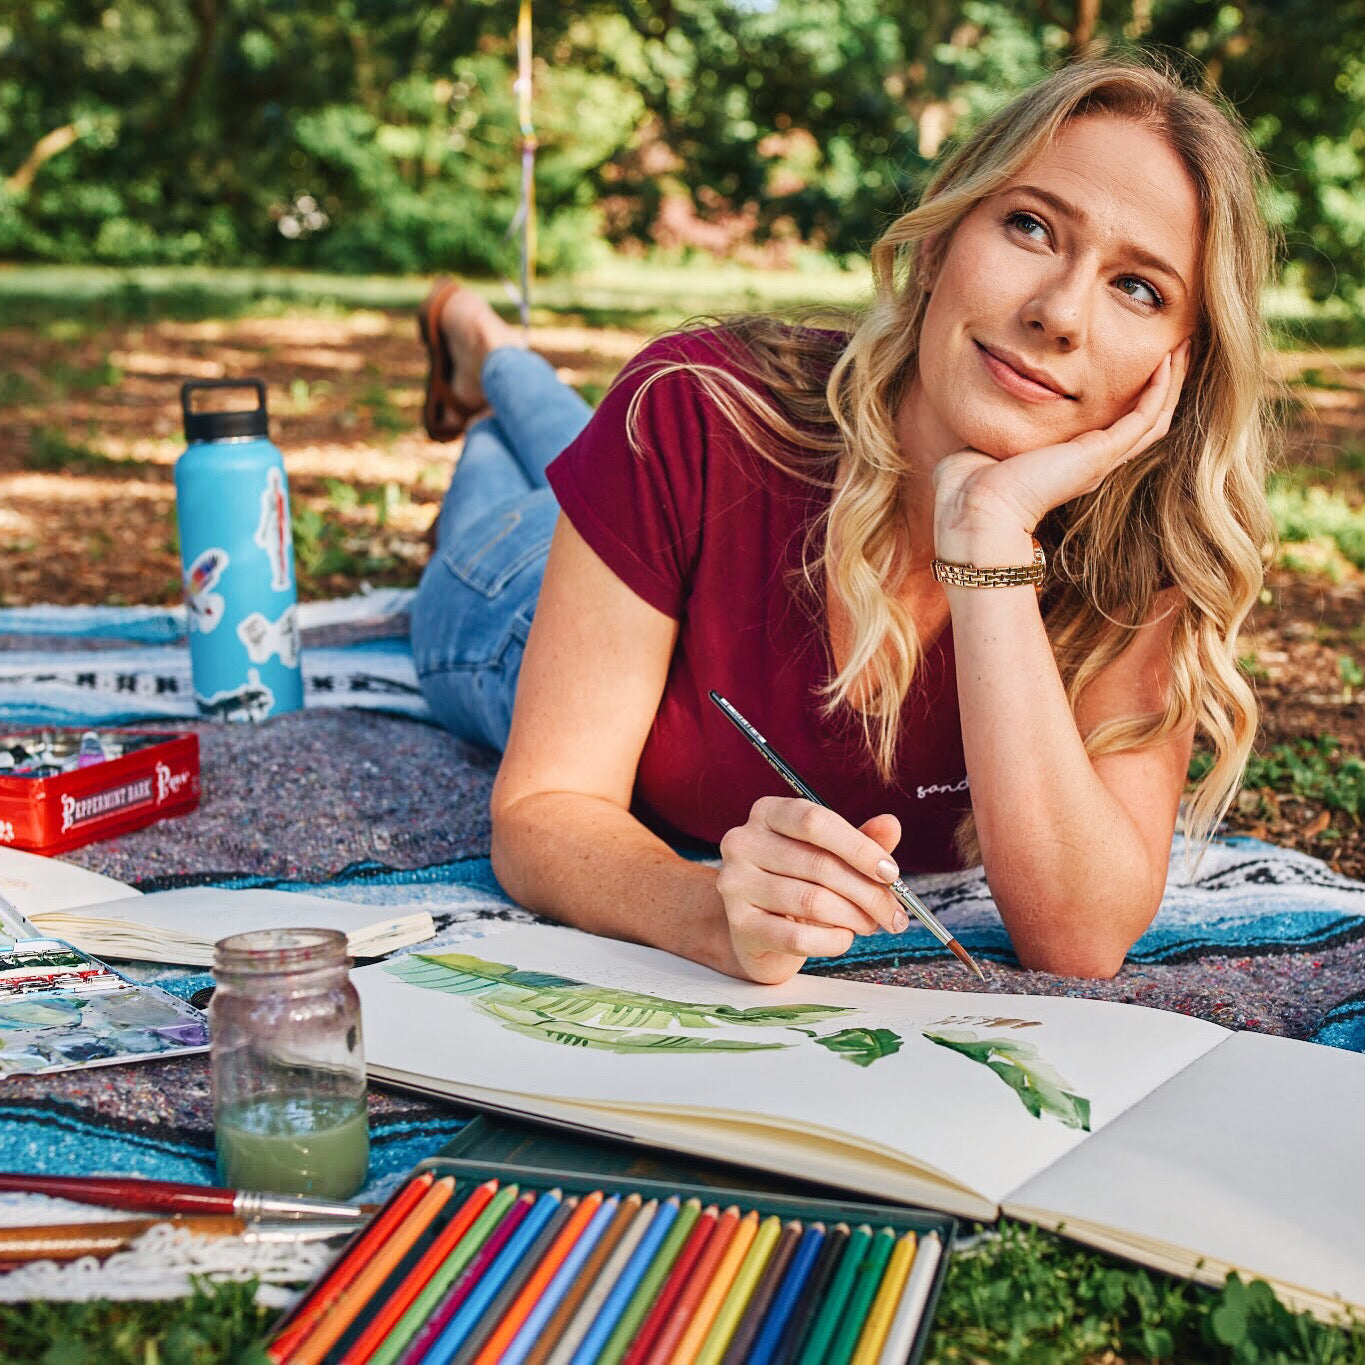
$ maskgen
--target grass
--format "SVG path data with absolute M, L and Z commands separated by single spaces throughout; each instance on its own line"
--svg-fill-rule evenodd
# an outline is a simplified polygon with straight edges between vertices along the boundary
M 1319 1365 L 1365 1365 L 1365 1328 L 1331 1327 L 1281 1307 L 1265 1283 L 1244 1283 L 1234 1276 L 1218 1291 L 1111 1260 L 1041 1231 L 1004 1220 L 997 1231 L 953 1255 L 925 1360 L 939 1365 L 972 1361 L 1057 1363 L 1115 1360 L 1228 1362 L 1232 1365 L 1278 1365 L 1282 1362 L 1315 1362 Z M 159 1303 L 33 1304 L 0 1308 L 0 1361 L 52 1365 L 99 1360 L 102 1365 L 198 1365 L 202 1362 L 232 1361 L 263 1365 L 260 1343 L 275 1315 L 253 1303 L 252 1286 L 231 1283 L 203 1289 L 193 1298 Z
M 1350 815 L 1357 823 L 1365 812 L 1365 761 L 1355 754 L 1344 752 L 1342 742 L 1328 734 L 1311 738 L 1300 738 L 1272 745 L 1266 752 L 1253 753 L 1249 758 L 1242 788 L 1290 796 Z M 1350 656 L 1339 656 L 1338 668 L 1346 688 L 1362 685 L 1361 669 Z M 1212 767 L 1213 755 L 1201 750 L 1192 754 L 1188 780 L 1197 781 Z

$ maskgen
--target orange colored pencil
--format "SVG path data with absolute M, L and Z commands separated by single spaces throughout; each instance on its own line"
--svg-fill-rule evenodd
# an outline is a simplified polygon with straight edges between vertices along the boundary
M 721 1261 L 739 1225 L 740 1213 L 737 1205 L 731 1205 L 722 1214 L 685 1284 L 646 1361 L 646 1365 L 668 1365 Z
M 491 1200 L 499 1185 L 498 1179 L 490 1179 L 475 1188 L 451 1222 L 443 1229 L 362 1334 L 343 1356 L 344 1365 L 360 1365 L 374 1353 L 396 1323 L 430 1279 L 436 1268 L 459 1242 L 473 1222 Z
M 496 1330 L 475 1358 L 472 1365 L 493 1365 L 504 1353 L 554 1275 L 603 1201 L 604 1195 L 600 1189 L 585 1196 L 507 1311 Z
M 372 1257 L 352 1283 L 333 1304 L 330 1310 L 288 1357 L 288 1365 L 317 1365 L 388 1276 L 441 1208 L 452 1196 L 455 1186 L 455 1178 L 448 1176 L 434 1181 L 421 1200 Z
M 408 1215 L 433 1184 L 435 1177 L 433 1171 L 426 1171 L 413 1178 L 338 1259 L 319 1282 L 297 1316 L 287 1324 L 265 1351 L 269 1359 L 279 1365 L 312 1329 L 366 1265 L 370 1255 Z
M 759 1228 L 759 1213 L 752 1209 L 739 1221 L 713 1276 L 698 1301 L 697 1306 L 672 1357 L 672 1365 L 691 1365 L 697 1356 Z

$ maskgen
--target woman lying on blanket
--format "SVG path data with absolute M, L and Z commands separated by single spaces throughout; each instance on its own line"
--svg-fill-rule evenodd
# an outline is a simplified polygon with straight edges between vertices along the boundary
M 649 344 L 622 372 L 594 414 L 480 299 L 450 283 L 433 290 L 421 317 L 433 367 L 427 429 L 446 440 L 470 424 L 412 617 L 413 650 L 428 703 L 453 732 L 504 751 L 492 798 L 494 870 L 523 905 L 583 929 L 651 944 L 741 977 L 781 983 L 809 957 L 842 955 L 858 935 L 907 926 L 888 881 L 980 863 L 1023 965 L 1067 975 L 1112 976 L 1160 903 L 1196 728 L 1214 755 L 1187 808 L 1186 833 L 1203 847 L 1233 794 L 1256 728 L 1256 700 L 1236 667 L 1236 633 L 1259 593 L 1273 528 L 1263 491 L 1266 459 L 1259 297 L 1272 254 L 1256 205 L 1261 169 L 1234 121 L 1208 99 L 1149 66 L 1100 59 L 1071 65 L 1012 101 L 949 155 L 916 208 L 895 221 L 871 250 L 875 297 L 847 330 L 821 330 L 752 315 L 685 329 Z M 833 809 L 794 798 L 711 702 L 709 688 L 732 700 Z M 720 871 L 674 852 L 689 841 L 721 847 Z

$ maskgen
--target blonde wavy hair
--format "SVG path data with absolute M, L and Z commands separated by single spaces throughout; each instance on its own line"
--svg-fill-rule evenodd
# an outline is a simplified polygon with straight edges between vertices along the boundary
M 869 752 L 882 781 L 893 782 L 901 713 L 923 656 L 911 614 L 885 588 L 899 581 L 911 553 L 901 499 L 908 474 L 892 426 L 898 403 L 914 371 L 928 291 L 957 225 L 978 203 L 1001 189 L 1073 119 L 1092 114 L 1121 115 L 1157 132 L 1180 157 L 1197 189 L 1202 219 L 1201 308 L 1182 395 L 1167 437 L 1111 473 L 1098 488 L 1050 512 L 1035 531 L 1047 554 L 1050 581 L 1040 606 L 1072 713 L 1085 687 L 1126 649 L 1165 586 L 1181 589 L 1172 639 L 1172 686 L 1163 712 L 1114 718 L 1081 736 L 1090 757 L 1157 745 L 1194 719 L 1214 758 L 1185 801 L 1188 866 L 1196 868 L 1239 785 L 1258 725 L 1256 697 L 1236 664 L 1236 636 L 1260 592 L 1276 534 L 1265 494 L 1271 431 L 1260 296 L 1274 263 L 1274 242 L 1257 205 L 1266 175 L 1235 114 L 1152 58 L 1104 57 L 1078 60 L 1027 90 L 980 124 L 940 165 L 916 207 L 896 220 L 870 250 L 875 295 L 863 313 L 848 320 L 850 335 L 831 372 L 829 335 L 760 315 L 726 318 L 715 333 L 742 364 L 748 383 L 722 367 L 663 362 L 648 379 L 685 369 L 765 459 L 774 435 L 800 456 L 788 472 L 832 490 L 828 509 L 806 545 L 805 578 L 812 591 L 825 584 L 851 624 L 847 660 L 823 690 L 826 712 L 850 711 L 860 719 Z M 969 810 L 954 835 L 964 865 L 981 862 L 974 817 Z M 633 433 L 643 388 L 631 407 Z

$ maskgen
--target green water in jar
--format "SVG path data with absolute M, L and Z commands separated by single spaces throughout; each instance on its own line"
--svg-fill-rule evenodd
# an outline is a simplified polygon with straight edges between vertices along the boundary
M 364 1185 L 369 1159 L 368 1123 L 364 1099 L 291 1096 L 274 1096 L 222 1107 L 216 1115 L 215 1133 L 219 1178 L 230 1188 L 342 1199 L 350 1197 Z

